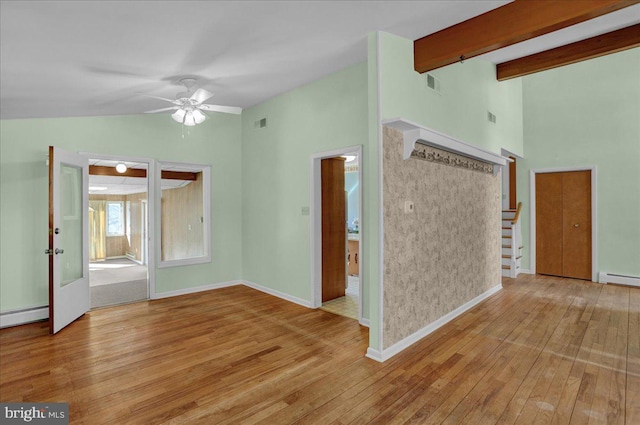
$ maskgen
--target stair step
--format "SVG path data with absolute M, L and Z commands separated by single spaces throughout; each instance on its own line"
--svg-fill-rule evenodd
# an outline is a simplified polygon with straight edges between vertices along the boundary
M 506 210 L 502 210 L 503 214 L 505 212 L 512 212 L 514 213 L 518 211 L 515 209 L 508 209 Z
M 509 239 L 513 238 L 512 237 L 511 235 L 502 235 L 502 238 Z
M 511 230 L 511 227 L 504 227 L 503 225 L 502 229 L 505 230 Z
M 509 255 L 503 254 L 502 257 L 504 259 L 510 259 L 512 258 L 511 255 Z M 516 259 L 517 260 L 522 258 L 522 256 L 517 256 Z
M 505 270 L 510 270 L 510 266 L 506 265 L 502 265 L 502 269 Z
M 512 248 L 512 246 L 510 245 L 502 245 L 502 248 Z

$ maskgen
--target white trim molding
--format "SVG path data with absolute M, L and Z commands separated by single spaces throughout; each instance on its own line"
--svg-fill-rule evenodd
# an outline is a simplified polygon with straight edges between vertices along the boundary
M 575 166 L 573 167 L 563 167 L 536 169 L 530 169 L 530 215 L 529 219 L 530 227 L 530 247 L 529 251 L 530 259 L 530 274 L 536 274 L 536 174 L 549 173 L 579 171 L 591 171 L 591 232 L 592 254 L 592 281 L 597 282 L 597 208 L 597 166 Z
M 402 132 L 404 141 L 403 146 L 403 157 L 405 160 L 410 158 L 415 148 L 416 143 L 420 143 L 487 163 L 493 165 L 493 174 L 497 175 L 501 168 L 507 164 L 508 159 L 502 156 L 467 143 L 432 129 L 422 126 L 401 118 L 396 118 L 389 120 L 383 120 L 382 124 L 396 129 Z
M 285 293 L 253 282 L 247 281 L 240 282 L 248 287 L 268 294 L 282 299 L 308 308 L 313 308 L 311 302 Z
M 46 306 L 41 306 L 6 312 L 0 314 L 0 328 L 4 328 L 9 327 L 26 324 L 38 321 L 47 320 L 49 316 L 49 308 L 47 304 Z
M 155 297 L 152 299 L 159 299 L 172 297 L 196 293 L 211 290 L 234 286 L 241 285 L 244 283 L 241 281 L 237 280 L 235 281 L 231 281 L 209 284 L 170 291 L 164 292 L 155 293 Z
M 630 276 L 621 275 L 603 272 L 599 272 L 599 278 L 598 282 L 604 284 L 611 283 L 631 286 L 640 287 L 640 277 Z
M 366 356 L 376 361 L 383 362 L 389 359 L 454 319 L 477 305 L 497 292 L 502 289 L 502 285 L 500 284 L 495 286 L 476 297 L 452 311 L 431 323 L 409 336 L 387 348 L 380 351 L 368 348 Z

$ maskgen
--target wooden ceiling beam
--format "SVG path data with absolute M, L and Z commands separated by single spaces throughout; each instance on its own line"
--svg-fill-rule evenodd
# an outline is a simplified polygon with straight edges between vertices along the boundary
M 414 41 L 414 67 L 417 72 L 422 73 L 445 66 L 558 30 L 639 3 L 640 0 L 516 0 L 505 5 L 440 31 Z
M 120 173 L 116 171 L 115 167 L 93 165 L 89 165 L 89 175 L 111 176 L 122 177 L 129 177 L 146 178 L 147 174 L 146 169 L 136 169 L 128 168 L 124 173 Z
M 116 171 L 115 167 L 91 165 L 89 165 L 89 175 L 111 176 L 120 177 L 126 177 L 147 178 L 147 171 L 144 169 L 136 169 L 128 168 L 123 174 Z M 161 175 L 162 179 L 175 180 L 196 181 L 199 173 L 195 172 L 181 172 L 177 171 L 163 170 Z
M 496 69 L 498 81 L 502 81 L 583 61 L 618 52 L 640 46 L 640 23 L 628 27 L 556 48 L 510 61 L 498 64 Z

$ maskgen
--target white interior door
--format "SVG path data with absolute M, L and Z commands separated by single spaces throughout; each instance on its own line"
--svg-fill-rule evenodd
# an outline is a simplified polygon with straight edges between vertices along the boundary
M 49 248 L 47 252 L 49 256 L 49 323 L 50 333 L 56 333 L 82 315 L 90 309 L 88 230 L 88 161 L 84 156 L 49 146 Z

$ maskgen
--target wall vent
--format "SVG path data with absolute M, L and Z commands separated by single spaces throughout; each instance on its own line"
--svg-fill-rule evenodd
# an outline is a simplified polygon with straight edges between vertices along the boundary
M 426 74 L 426 84 L 427 88 L 432 90 L 439 94 L 441 93 L 441 87 L 440 80 L 430 74 Z
M 263 118 L 256 121 L 255 120 L 254 127 L 257 128 L 263 128 L 267 127 L 267 119 L 265 118 Z
M 489 111 L 487 111 L 487 117 L 488 121 L 493 122 L 491 123 L 496 123 L 496 115 L 492 113 Z

